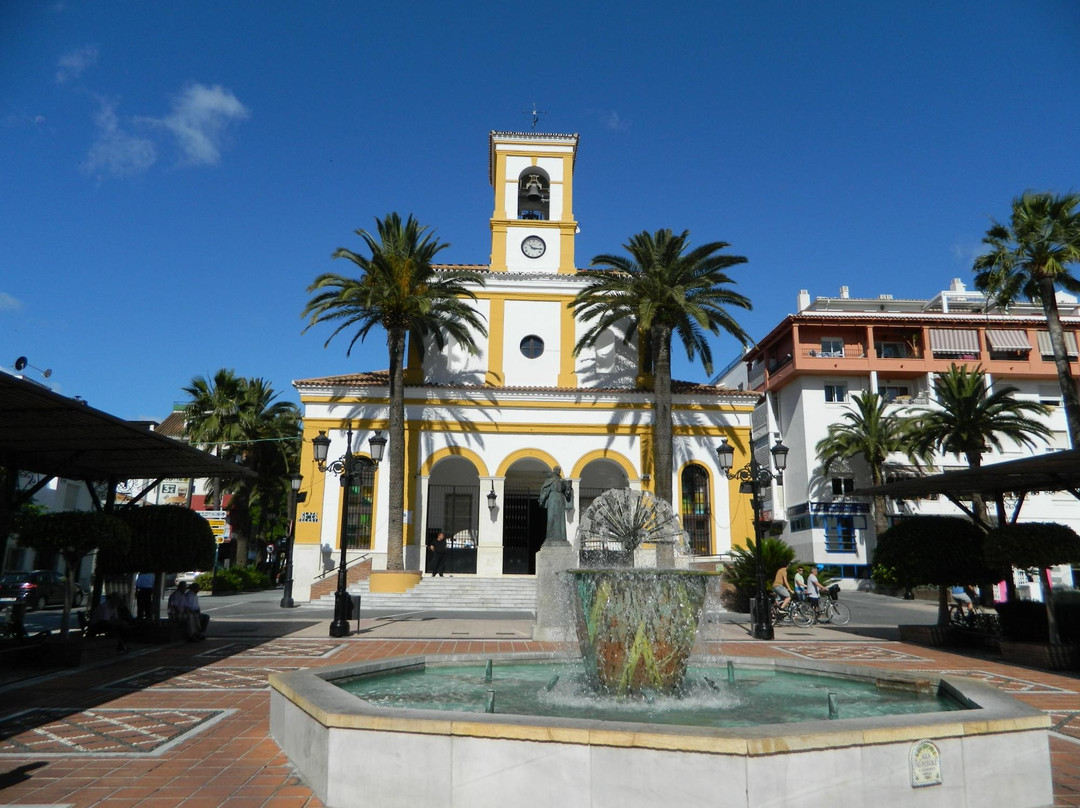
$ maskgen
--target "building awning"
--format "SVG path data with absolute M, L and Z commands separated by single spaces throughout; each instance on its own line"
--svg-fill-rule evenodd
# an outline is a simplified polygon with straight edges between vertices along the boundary
M 1052 356 L 1053 352 L 1049 331 L 1037 331 L 1037 338 L 1040 354 L 1044 356 Z M 1078 354 L 1077 340 L 1075 332 L 1066 331 L 1064 333 L 1067 356 L 1071 358 L 1076 358 Z
M 1031 347 L 1026 331 L 1011 329 L 1007 330 L 995 329 L 987 329 L 985 333 L 990 350 L 999 351 L 1030 351 Z
M 978 334 L 976 330 L 957 329 L 929 329 L 929 338 L 932 353 L 959 354 L 978 354 L 980 350 L 979 345 Z
M 232 478 L 257 476 L 252 470 L 201 451 L 185 443 L 149 430 L 144 424 L 127 421 L 95 409 L 77 400 L 60 395 L 37 383 L 0 372 L 0 463 L 7 468 L 52 477 L 91 481 L 172 478 Z

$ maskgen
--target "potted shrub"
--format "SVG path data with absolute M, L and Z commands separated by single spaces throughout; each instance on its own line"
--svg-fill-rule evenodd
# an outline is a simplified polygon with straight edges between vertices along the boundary
M 76 665 L 82 657 L 81 634 L 71 637 L 69 630 L 73 585 L 72 576 L 82 558 L 93 550 L 121 554 L 129 548 L 131 531 L 122 520 L 100 511 L 64 511 L 32 514 L 21 520 L 18 526 L 18 541 L 21 546 L 33 548 L 37 552 L 56 552 L 64 559 L 67 572 L 67 591 L 62 613 L 59 643 L 47 643 L 42 649 L 44 664 Z
M 1073 668 L 1080 665 L 1080 643 L 1063 641 L 1055 606 L 1055 600 L 1049 575 L 1049 567 L 1080 561 L 1080 536 L 1068 526 L 1056 523 L 1031 522 L 1004 525 L 987 533 L 985 551 L 987 562 L 995 566 L 1036 568 L 1045 614 L 1046 640 L 1034 642 L 1017 641 L 1014 635 L 1001 642 L 1002 656 L 1008 661 L 1054 669 Z M 1007 626 L 1005 616 L 1015 605 L 1007 604 L 999 609 Z

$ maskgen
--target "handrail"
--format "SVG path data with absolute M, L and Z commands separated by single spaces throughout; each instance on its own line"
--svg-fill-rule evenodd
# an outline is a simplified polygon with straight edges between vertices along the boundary
M 313 579 L 313 582 L 317 582 L 332 574 L 337 574 L 340 569 L 340 565 L 336 565 L 328 570 L 324 571 Z M 346 562 L 346 569 L 358 563 L 370 558 L 371 553 L 366 553 Z

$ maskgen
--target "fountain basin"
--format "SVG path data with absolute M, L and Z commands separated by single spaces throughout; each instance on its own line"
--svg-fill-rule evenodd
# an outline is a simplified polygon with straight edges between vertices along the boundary
M 656 806 L 678 799 L 680 806 L 787 806 L 810 795 L 834 805 L 925 806 L 948 808 L 971 805 L 1043 806 L 1052 802 L 1047 716 L 990 686 L 973 680 L 803 661 L 736 660 L 739 666 L 817 672 L 882 681 L 900 686 L 942 688 L 971 709 L 952 712 L 817 721 L 724 729 L 566 718 L 467 713 L 376 707 L 338 688 L 333 681 L 384 671 L 408 670 L 431 663 L 555 659 L 551 654 L 409 657 L 271 675 L 271 734 L 327 808 L 370 806 L 506 806 L 580 808 Z M 928 769 L 939 774 L 941 783 L 925 785 L 927 742 L 935 751 Z

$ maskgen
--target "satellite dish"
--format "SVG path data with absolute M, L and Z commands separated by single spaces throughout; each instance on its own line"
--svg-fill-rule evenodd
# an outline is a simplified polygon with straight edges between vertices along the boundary
M 18 373 L 29 367 L 39 371 L 46 380 L 52 375 L 52 369 L 41 369 L 29 364 L 26 356 L 19 356 L 14 363 L 14 368 Z

